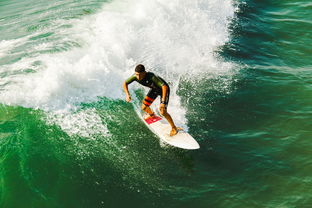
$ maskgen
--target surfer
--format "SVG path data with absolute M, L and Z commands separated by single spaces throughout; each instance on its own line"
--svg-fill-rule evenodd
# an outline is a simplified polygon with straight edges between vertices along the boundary
M 142 106 L 142 110 L 146 112 L 150 117 L 154 117 L 155 115 L 150 106 L 159 94 L 160 96 L 160 105 L 159 109 L 161 115 L 165 117 L 171 126 L 170 136 L 176 135 L 178 133 L 178 129 L 175 125 L 170 115 L 167 111 L 168 101 L 169 103 L 170 90 L 169 86 L 162 78 L 157 76 L 151 72 L 146 72 L 144 65 L 140 64 L 135 67 L 135 74 L 134 74 L 124 82 L 123 87 L 126 94 L 126 101 L 129 102 L 131 101 L 131 97 L 128 89 L 128 85 L 135 81 L 136 81 L 142 85 L 150 88 L 150 89 L 143 101 Z

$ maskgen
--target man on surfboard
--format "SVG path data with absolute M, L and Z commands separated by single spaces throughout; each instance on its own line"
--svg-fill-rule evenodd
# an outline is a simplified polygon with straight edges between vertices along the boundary
M 126 101 L 129 102 L 131 101 L 131 97 L 128 89 L 128 85 L 135 81 L 136 81 L 142 85 L 150 88 L 150 89 L 142 103 L 142 108 L 150 117 L 154 117 L 155 115 L 151 108 L 149 107 L 157 97 L 160 94 L 160 114 L 165 117 L 171 126 L 170 136 L 176 135 L 179 132 L 173 121 L 171 116 L 167 111 L 167 106 L 169 101 L 170 89 L 168 84 L 161 78 L 157 76 L 151 72 L 146 72 L 144 65 L 140 64 L 135 67 L 135 74 L 134 74 L 124 82 L 123 87 L 126 94 Z

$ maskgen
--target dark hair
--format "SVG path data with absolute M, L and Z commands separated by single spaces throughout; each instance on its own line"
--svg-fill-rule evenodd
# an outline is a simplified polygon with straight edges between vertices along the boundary
M 135 67 L 135 72 L 139 72 L 138 73 L 146 71 L 145 70 L 145 69 L 144 65 L 140 64 Z

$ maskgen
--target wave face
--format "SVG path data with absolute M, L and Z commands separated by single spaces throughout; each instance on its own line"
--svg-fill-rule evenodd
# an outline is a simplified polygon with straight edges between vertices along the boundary
M 244 17 L 245 7 L 257 9 L 254 2 L 234 2 L 230 0 L 176 0 L 168 1 L 162 0 L 66 1 L 1 1 L 0 6 L 0 51 L 0 147 L 0 207 L 122 207 L 127 206 L 152 207 L 169 206 L 228 207 L 228 198 L 234 198 L 239 206 L 241 198 L 252 204 L 254 200 L 248 192 L 253 187 L 245 186 L 247 191 L 239 194 L 235 187 L 249 179 L 260 166 L 244 167 L 245 172 L 238 171 L 241 161 L 251 164 L 247 157 L 253 158 L 259 166 L 276 165 L 276 171 L 287 170 L 287 165 L 271 160 L 271 155 L 259 155 L 253 143 L 246 139 L 270 135 L 262 129 L 252 128 L 250 115 L 257 115 L 258 109 L 248 111 L 246 105 L 258 87 L 246 84 L 251 78 L 245 70 L 255 66 L 243 56 L 251 53 L 249 40 L 238 41 L 244 34 L 236 24 L 246 23 L 244 18 L 254 21 L 251 17 Z M 125 102 L 121 83 L 133 73 L 138 62 L 144 64 L 148 70 L 154 72 L 169 82 L 171 89 L 169 111 L 178 125 L 187 129 L 200 143 L 202 148 L 196 152 L 188 152 L 160 145 L 158 140 L 141 122 L 136 113 L 146 90 L 134 83 L 130 87 L 134 105 Z M 249 86 L 254 87 L 244 93 Z M 250 148 L 255 148 L 255 152 L 250 152 Z M 246 111 L 239 110 L 242 105 Z M 245 50 L 246 54 L 239 54 Z
M 27 207 L 78 207 L 221 207 L 310 207 L 311 203 L 311 135 L 311 96 L 312 92 L 311 55 L 311 2 L 307 0 L 275 1 L 241 0 L 109 0 L 69 0 L 63 1 L 1 0 L 0 8 L 0 207 L 12 208 Z M 138 117 L 141 101 L 147 90 L 135 83 L 129 85 L 134 103 L 126 103 L 122 85 L 123 81 L 131 75 L 138 62 L 170 83 L 171 93 L 168 110 L 177 124 L 185 128 L 199 143 L 201 147 L 198 151 L 185 151 L 160 144 L 158 138 L 148 130 Z M 159 100 L 155 100 L 154 108 L 158 108 Z

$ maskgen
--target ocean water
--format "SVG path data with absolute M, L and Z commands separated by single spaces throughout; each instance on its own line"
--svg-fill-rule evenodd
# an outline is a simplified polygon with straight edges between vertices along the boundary
M 261 1 L 257 0 L 148 0 L 115 0 L 107 1 L 93 0 L 38 1 L 28 0 L 0 0 L 0 208 L 21 208 L 150 207 L 247 208 L 254 207 L 283 208 L 312 207 L 312 146 L 310 141 L 312 125 L 312 62 L 310 57 L 312 53 L 312 3 L 306 0 Z M 164 78 L 171 86 L 170 103 L 168 109 L 176 123 L 186 129 L 199 143 L 201 148 L 193 152 L 162 145 L 154 134 L 149 131 L 138 117 L 136 112 L 146 91 L 137 84 L 130 85 L 130 91 L 133 97 L 133 104 L 126 103 L 121 83 L 133 73 L 134 66 L 141 62 L 150 70 Z

